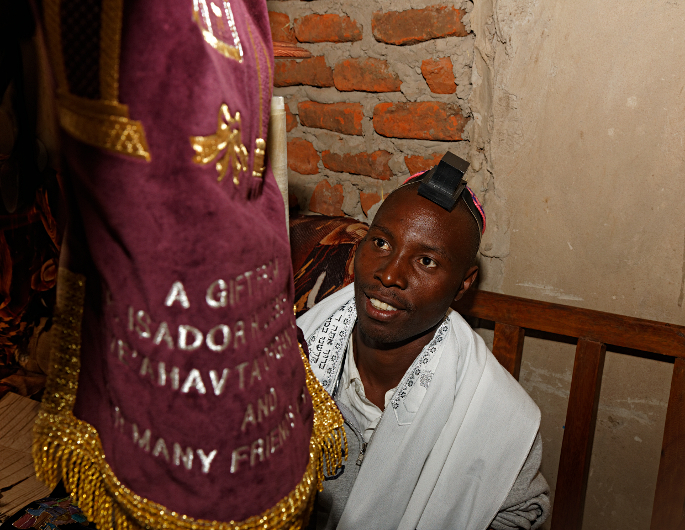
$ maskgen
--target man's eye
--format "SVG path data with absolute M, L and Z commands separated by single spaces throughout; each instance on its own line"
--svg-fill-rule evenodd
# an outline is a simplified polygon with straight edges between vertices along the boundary
M 374 238 L 373 241 L 376 247 L 383 250 L 388 250 L 389 246 L 388 242 L 380 238 Z
M 437 266 L 437 263 L 432 259 L 428 257 L 422 257 L 421 259 L 420 257 L 420 262 L 424 267 L 433 268 Z

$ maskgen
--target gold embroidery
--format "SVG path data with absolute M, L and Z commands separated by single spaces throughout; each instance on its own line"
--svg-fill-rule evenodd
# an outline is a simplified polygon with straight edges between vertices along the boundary
M 259 130 L 260 136 L 262 135 L 263 125 L 263 104 L 262 87 L 262 83 L 260 65 L 259 57 L 253 39 L 250 25 L 248 23 L 248 32 L 254 55 L 255 59 L 257 75 L 259 90 Z
M 255 147 L 253 163 L 253 169 L 252 176 L 258 178 L 262 178 L 265 170 L 264 163 L 266 144 L 265 140 L 261 138 L 257 138 L 255 142 Z
M 261 72 L 259 56 L 252 34 L 251 27 L 248 22 L 248 32 L 255 59 L 258 83 L 259 87 L 259 134 L 262 135 L 262 131 L 264 126 L 263 121 L 263 97 L 262 90 L 263 84 L 261 76 Z M 255 151 L 253 161 L 253 167 L 252 176 L 258 178 L 263 177 L 264 169 L 264 162 L 266 143 L 263 138 L 257 138 L 255 144 Z M 267 65 L 269 68 L 269 77 L 270 75 L 270 68 L 267 57 Z
M 96 429 L 73 415 L 80 368 L 81 328 L 85 290 L 85 277 L 60 268 L 58 275 L 58 301 L 55 313 L 55 332 L 51 356 L 51 365 L 41 410 L 34 428 L 33 455 L 37 476 L 53 488 L 62 478 L 67 489 L 78 501 L 82 512 L 101 530 L 140 530 L 144 528 L 165 528 L 171 530 L 199 530 L 203 528 L 219 530 L 300 529 L 311 510 L 316 489 L 322 491 L 324 466 L 327 473 L 333 474 L 347 456 L 347 443 L 343 427 L 343 418 L 330 397 L 317 380 L 301 347 L 300 352 L 306 375 L 306 382 L 314 410 L 314 418 L 309 450 L 309 461 L 301 482 L 271 509 L 243 521 L 217 522 L 190 518 L 137 495 L 119 481 L 106 461 L 103 448 Z
M 230 4 L 227 0 L 193 0 L 193 19 L 200 29 L 204 40 L 219 53 L 225 57 L 242 62 L 243 51 Z M 225 42 L 229 38 L 233 41 L 232 45 Z M 223 5 L 223 12 L 217 4 Z
M 119 64 L 123 6 L 122 0 L 102 0 L 100 43 L 100 67 L 99 88 L 102 99 L 92 100 L 70 94 L 65 68 L 62 43 L 61 0 L 46 0 L 44 4 L 44 17 L 49 46 L 52 52 L 52 62 L 58 87 L 58 113 L 60 125 L 69 134 L 83 143 L 133 157 L 150 161 L 151 158 L 142 122 L 129 119 L 128 107 L 118 102 L 119 84 Z
M 226 175 L 230 164 L 233 170 L 233 181 L 236 186 L 240 183 L 239 177 L 240 173 L 247 170 L 248 151 L 242 142 L 241 125 L 241 117 L 238 111 L 233 118 L 225 102 L 220 108 L 218 118 L 217 133 L 206 136 L 191 136 L 190 141 L 194 151 L 193 162 L 200 165 L 206 165 L 219 156 L 222 150 L 226 150 L 225 154 L 216 163 L 217 176 L 220 183 Z
M 71 95 L 66 95 L 58 97 L 58 112 L 60 124 L 66 132 L 83 143 L 115 152 L 150 161 L 149 149 L 142 124 L 138 121 L 129 119 L 127 106 L 122 104 L 95 100 L 89 100 Z
M 123 12 L 123 0 L 102 0 L 100 43 L 100 86 L 101 100 L 117 102 L 119 95 L 119 63 L 121 44 L 122 16 Z

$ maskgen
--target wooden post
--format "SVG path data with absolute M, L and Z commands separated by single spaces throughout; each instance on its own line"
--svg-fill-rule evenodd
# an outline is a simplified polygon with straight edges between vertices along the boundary
M 652 515 L 651 530 L 685 530 L 685 359 L 676 357 L 672 379 L 661 453 L 658 476 Z
M 576 352 L 558 473 L 552 519 L 551 530 L 580 530 L 582 523 L 589 468 L 595 429 L 596 416 L 599 398 L 606 348 L 605 344 L 585 339 L 579 339 Z
M 525 333 L 525 329 L 517 326 L 499 323 L 495 323 L 495 330 L 493 346 L 493 353 L 502 366 L 506 369 L 518 380 L 520 371 L 523 345 Z

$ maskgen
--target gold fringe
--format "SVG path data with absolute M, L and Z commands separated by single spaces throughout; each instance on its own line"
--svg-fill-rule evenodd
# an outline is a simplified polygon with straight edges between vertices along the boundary
M 311 512 L 316 490 L 322 490 L 324 465 L 328 474 L 338 468 L 347 456 L 347 443 L 343 427 L 343 418 L 330 397 L 317 380 L 301 347 L 300 351 L 306 374 L 306 381 L 314 409 L 314 420 L 309 450 L 310 456 L 303 478 L 293 491 L 269 510 L 242 521 L 222 522 L 196 519 L 174 512 L 159 504 L 137 495 L 119 481 L 107 463 L 99 436 L 95 428 L 73 415 L 80 365 L 81 327 L 86 278 L 61 268 L 58 274 L 58 296 L 50 371 L 41 409 L 34 429 L 33 458 L 38 477 L 53 488 L 63 478 L 65 486 L 88 519 L 101 530 L 109 529 L 124 530 L 160 529 L 183 530 L 214 529 L 218 530 L 301 529 Z

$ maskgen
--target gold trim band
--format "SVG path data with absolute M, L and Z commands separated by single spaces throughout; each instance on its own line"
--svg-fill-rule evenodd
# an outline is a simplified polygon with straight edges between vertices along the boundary
M 151 158 L 142 122 L 130 119 L 126 116 L 92 113 L 85 110 L 79 111 L 73 110 L 66 105 L 60 103 L 58 109 L 60 124 L 67 133 L 83 143 L 133 157 L 143 159 L 149 162 Z
M 151 158 L 142 122 L 129 119 L 128 107 L 118 102 L 119 88 L 119 69 L 123 6 L 123 0 L 102 0 L 101 25 L 99 44 L 99 91 L 102 99 L 92 100 L 70 94 L 65 67 L 63 52 L 63 29 L 61 20 L 62 10 L 61 0 L 45 0 L 44 7 L 45 26 L 58 90 L 58 113 L 61 126 L 70 135 L 83 143 L 125 155 L 150 161 Z
M 123 0 L 102 0 L 100 43 L 100 90 L 102 100 L 119 101 L 119 67 L 121 47 L 121 37 L 123 13 Z

